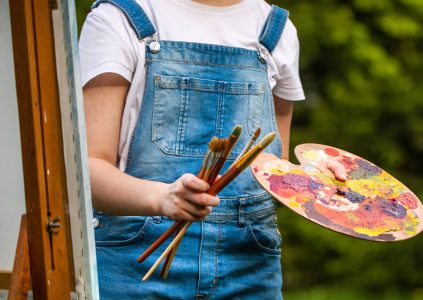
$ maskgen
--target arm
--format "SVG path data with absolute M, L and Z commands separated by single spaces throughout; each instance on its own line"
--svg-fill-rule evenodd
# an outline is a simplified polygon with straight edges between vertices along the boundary
M 289 149 L 290 133 L 294 102 L 282 99 L 274 95 L 275 109 L 276 120 L 278 128 L 282 141 L 283 146 L 282 153 L 282 158 L 288 160 L 289 160 Z M 346 171 L 344 167 L 336 161 L 327 159 L 322 167 L 329 169 L 334 175 L 337 180 L 342 181 L 346 181 Z
M 276 121 L 278 128 L 279 133 L 282 140 L 282 158 L 288 160 L 289 160 L 289 148 L 290 136 L 291 124 L 293 112 L 294 103 L 291 101 L 285 100 L 274 95 L 275 111 Z
M 83 89 L 86 120 L 90 178 L 93 202 L 94 207 L 107 213 L 125 215 L 165 215 L 175 219 L 182 219 L 191 221 L 201 219 L 211 211 L 211 206 L 219 204 L 219 199 L 205 193 L 209 187 L 207 183 L 190 174 L 185 174 L 172 184 L 149 181 L 136 178 L 122 172 L 115 166 L 117 161 L 121 119 L 128 90 L 130 83 L 119 75 L 112 73 L 106 73 L 96 77 L 87 83 Z

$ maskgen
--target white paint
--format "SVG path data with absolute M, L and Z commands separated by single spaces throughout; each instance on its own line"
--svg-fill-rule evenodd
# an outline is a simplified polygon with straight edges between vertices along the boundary
M 0 270 L 6 270 L 10 271 L 13 267 L 14 253 L 15 253 L 21 215 L 25 212 L 25 207 L 23 177 L 21 151 L 20 138 L 17 103 L 15 85 L 15 75 L 14 71 L 9 8 L 9 0 L 0 0 Z

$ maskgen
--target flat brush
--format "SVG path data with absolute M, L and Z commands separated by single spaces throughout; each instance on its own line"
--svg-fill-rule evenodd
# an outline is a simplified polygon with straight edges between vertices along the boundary
M 242 126 L 240 125 L 236 125 L 232 130 L 232 131 L 229 137 L 225 148 L 222 153 L 222 154 L 213 169 L 213 171 L 207 181 L 210 185 L 214 182 L 220 171 L 224 165 L 232 150 L 240 136 L 242 131 Z
M 236 177 L 251 164 L 258 155 L 274 140 L 276 136 L 276 132 L 271 132 L 264 137 L 259 143 L 250 150 L 242 157 L 239 160 L 235 165 L 231 168 L 218 180 L 212 185 L 208 192 L 208 193 L 215 196 L 219 192 Z
M 203 163 L 197 176 L 202 179 L 206 181 L 210 175 L 213 169 L 221 154 L 225 150 L 227 143 L 227 139 L 219 139 L 214 136 L 208 144 L 208 149 L 207 154 L 203 161 Z M 177 244 L 174 247 L 171 252 L 167 256 L 160 275 L 164 279 L 166 279 L 172 262 L 180 243 L 182 239 L 181 238 Z M 180 230 L 187 222 L 183 222 L 179 224 L 177 234 Z M 190 226 L 192 222 L 190 221 L 188 226 Z
M 217 137 L 213 137 L 208 144 L 208 150 L 203 160 L 202 165 L 197 175 L 199 178 L 203 178 L 205 174 L 207 168 L 209 168 L 213 160 L 215 160 L 216 152 L 223 150 L 225 143 L 222 139 L 218 139 Z M 149 247 L 138 257 L 137 261 L 140 263 L 144 261 L 148 257 L 162 244 L 174 233 L 178 230 L 180 230 L 185 223 L 183 220 L 179 220 L 170 227 Z M 169 258 L 168 262 L 169 264 L 170 257 Z

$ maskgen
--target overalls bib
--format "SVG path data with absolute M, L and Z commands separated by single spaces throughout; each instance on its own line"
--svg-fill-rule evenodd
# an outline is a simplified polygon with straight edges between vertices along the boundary
M 126 173 L 142 179 L 172 183 L 185 173 L 197 174 L 207 150 L 207 144 L 212 136 L 227 137 L 236 123 L 242 125 L 243 132 L 222 173 L 240 153 L 257 127 L 261 126 L 262 136 L 272 131 L 277 131 L 273 99 L 267 76 L 266 54 L 274 49 L 279 40 L 287 18 L 287 11 L 273 6 L 258 42 L 260 51 L 217 45 L 158 40 L 155 28 L 141 7 L 132 0 L 99 0 L 93 6 L 105 2 L 112 3 L 123 11 L 140 40 L 148 38 L 145 61 L 146 67 L 146 85 L 140 114 L 130 143 Z M 193 223 L 182 240 L 172 264 L 167 280 L 159 279 L 159 270 L 145 283 L 141 279 L 163 251 L 168 244 L 163 245 L 141 265 L 136 262 L 137 257 L 163 233 L 174 222 L 166 217 L 112 216 L 95 211 L 95 217 L 98 223 L 95 230 L 101 299 L 281 299 L 282 279 L 280 265 L 280 249 L 281 239 L 275 219 L 275 205 L 270 195 L 264 191 L 254 179 L 251 170 L 247 169 L 219 194 L 221 202 L 204 221 Z M 280 157 L 282 148 L 280 136 L 265 150 Z

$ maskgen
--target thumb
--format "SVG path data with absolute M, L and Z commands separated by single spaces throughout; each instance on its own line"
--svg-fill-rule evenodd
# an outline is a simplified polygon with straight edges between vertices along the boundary
M 345 167 L 342 164 L 335 160 L 327 159 L 324 164 L 326 168 L 332 172 L 337 180 L 343 182 L 344 182 L 347 180 L 347 176 Z

